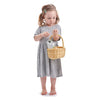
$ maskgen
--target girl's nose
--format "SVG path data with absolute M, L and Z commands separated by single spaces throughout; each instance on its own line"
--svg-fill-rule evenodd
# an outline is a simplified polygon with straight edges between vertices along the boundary
M 53 19 L 51 19 L 51 22 L 53 22 Z

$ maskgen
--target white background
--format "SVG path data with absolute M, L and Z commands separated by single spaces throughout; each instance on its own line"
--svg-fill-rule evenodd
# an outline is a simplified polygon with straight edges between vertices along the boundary
M 33 99 L 50 100 L 61 99 L 63 98 L 67 100 L 100 100 L 100 5 L 99 0 L 0 0 L 0 100 L 35 100 Z M 62 29 L 62 37 L 63 37 L 66 49 L 66 54 L 64 58 L 62 58 L 62 63 L 63 77 L 57 78 L 56 88 L 57 92 L 57 96 L 40 96 L 41 88 L 40 78 L 37 78 L 37 52 L 38 42 L 34 41 L 33 37 L 34 33 L 38 27 L 38 17 L 41 12 L 41 8 L 43 5 L 51 3 L 55 5 L 58 11 L 60 19 L 60 25 Z M 48 93 L 50 90 L 50 79 L 48 76 L 47 81 L 47 87 Z

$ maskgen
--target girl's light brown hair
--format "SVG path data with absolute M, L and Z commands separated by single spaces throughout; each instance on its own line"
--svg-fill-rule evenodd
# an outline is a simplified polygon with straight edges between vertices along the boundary
M 52 4 L 47 4 L 49 5 L 44 5 L 42 8 L 42 12 L 39 16 L 39 18 L 38 22 L 39 26 L 45 26 L 44 17 L 47 11 L 56 11 L 57 17 L 56 15 L 56 20 L 55 24 L 57 24 L 59 21 L 60 20 L 55 6 Z

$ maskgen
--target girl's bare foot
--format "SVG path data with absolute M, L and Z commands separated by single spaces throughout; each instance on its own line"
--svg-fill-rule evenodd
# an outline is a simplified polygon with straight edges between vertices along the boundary
M 42 90 L 41 95 L 46 95 L 47 93 L 47 91 L 46 90 Z
M 52 89 L 49 94 L 50 95 L 56 95 L 56 93 L 55 89 Z

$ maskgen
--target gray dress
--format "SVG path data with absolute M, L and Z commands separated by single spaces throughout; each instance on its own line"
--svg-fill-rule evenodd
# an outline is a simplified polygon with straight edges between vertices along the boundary
M 39 42 L 38 50 L 37 59 L 37 77 L 42 77 L 49 76 L 53 78 L 59 77 L 62 76 L 61 59 L 60 61 L 60 59 L 52 60 L 48 58 L 47 51 L 47 43 L 46 43 L 49 38 L 52 34 L 52 31 L 55 29 L 57 29 L 59 34 L 61 35 L 61 29 L 59 25 L 57 24 L 55 25 L 50 27 L 48 26 L 42 26 L 37 29 L 34 35 L 34 36 L 44 32 L 49 32 L 50 34 L 51 35 L 47 37 L 43 37 Z

